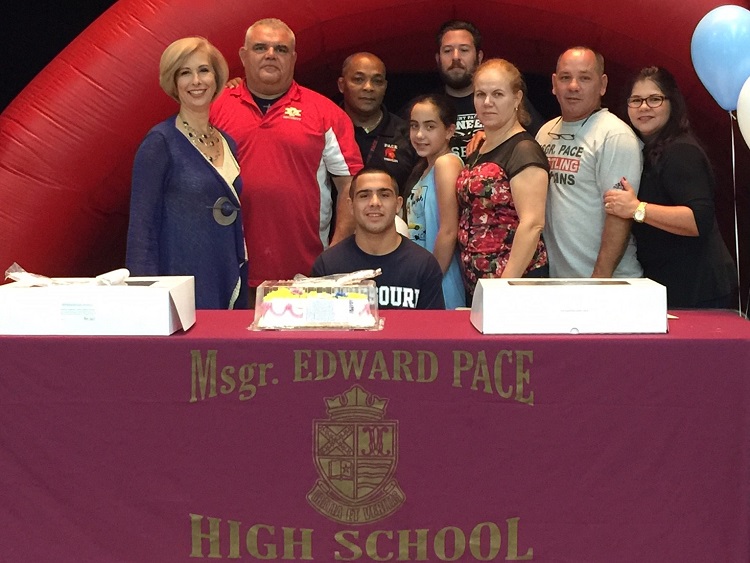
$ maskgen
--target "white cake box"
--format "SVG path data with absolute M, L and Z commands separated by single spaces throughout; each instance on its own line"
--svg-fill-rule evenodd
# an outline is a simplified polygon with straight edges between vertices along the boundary
M 166 276 L 162 277 L 130 277 L 125 280 L 125 285 L 92 285 L 92 280 L 84 278 L 55 278 L 56 282 L 70 284 L 39 287 L 24 287 L 16 282 L 0 286 L 0 334 L 31 335 L 170 335 L 179 329 L 188 330 L 195 322 L 194 276 Z
M 481 279 L 477 284 L 471 310 L 470 318 L 473 325 L 483 334 L 526 334 L 667 333 L 666 287 L 646 278 L 570 279 L 566 278 L 530 279 Z

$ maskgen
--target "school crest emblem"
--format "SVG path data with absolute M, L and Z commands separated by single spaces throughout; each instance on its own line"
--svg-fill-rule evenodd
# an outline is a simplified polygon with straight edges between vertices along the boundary
M 284 118 L 288 119 L 301 120 L 302 112 L 301 110 L 292 106 L 287 106 L 284 111 Z
M 385 144 L 384 149 L 384 159 L 391 162 L 399 162 L 396 158 L 397 145 Z
M 336 522 L 348 524 L 365 524 L 384 519 L 399 509 L 405 500 L 405 496 L 394 477 L 398 459 L 398 421 L 384 419 L 388 400 L 369 393 L 359 385 L 355 385 L 339 396 L 325 398 L 328 419 L 315 420 L 313 426 L 313 456 L 319 479 L 307 496 L 308 501 L 319 513 Z

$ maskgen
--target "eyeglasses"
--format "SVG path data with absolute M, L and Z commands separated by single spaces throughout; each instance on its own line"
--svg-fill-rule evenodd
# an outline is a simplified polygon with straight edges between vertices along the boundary
M 548 131 L 548 136 L 556 140 L 574 140 L 575 138 L 575 134 L 563 133 L 558 133 L 550 131 L 549 133 Z
M 665 100 L 670 99 L 666 96 L 660 95 L 652 95 L 645 98 L 634 96 L 628 98 L 627 103 L 628 107 L 635 109 L 640 108 L 644 102 L 645 102 L 648 107 L 654 109 L 659 107 L 663 104 Z
M 575 140 L 575 134 L 571 133 L 557 133 L 550 131 L 546 134 L 553 139 L 558 140 Z M 588 116 L 586 118 L 581 124 L 578 129 L 579 132 L 594 113 L 598 112 L 602 108 L 598 108 Z M 562 120 L 562 116 L 553 124 L 552 128 L 556 127 L 558 123 Z

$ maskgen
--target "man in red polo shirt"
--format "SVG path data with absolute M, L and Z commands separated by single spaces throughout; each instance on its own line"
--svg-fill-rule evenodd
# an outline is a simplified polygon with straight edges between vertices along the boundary
M 331 245 L 352 234 L 354 225 L 347 201 L 351 177 L 363 167 L 359 149 L 355 141 L 352 123 L 346 114 L 329 99 L 296 83 L 293 78 L 296 57 L 294 32 L 279 19 L 264 19 L 256 22 L 247 30 L 244 45 L 239 52 L 246 75 L 240 87 L 225 90 L 212 106 L 211 123 L 225 131 L 237 142 L 243 187 L 241 198 L 243 222 L 249 257 L 249 284 L 253 289 L 265 280 L 290 279 L 297 273 L 308 274 L 315 259 L 328 245 L 334 206 L 334 184 L 338 194 L 336 201 L 336 220 Z

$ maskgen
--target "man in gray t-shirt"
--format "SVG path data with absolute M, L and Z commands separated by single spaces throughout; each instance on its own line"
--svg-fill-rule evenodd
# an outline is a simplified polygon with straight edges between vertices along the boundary
M 642 157 L 639 141 L 629 126 L 601 106 L 601 99 L 606 90 L 607 82 L 602 55 L 586 47 L 575 47 L 565 51 L 558 59 L 556 71 L 552 76 L 553 91 L 561 107 L 561 116 L 543 125 L 536 137 L 548 158 L 551 167 L 544 234 L 549 260 L 551 277 L 641 277 L 642 269 L 636 258 L 635 241 L 630 233 L 631 221 L 605 213 L 602 196 L 625 176 L 637 193 L 641 177 Z

